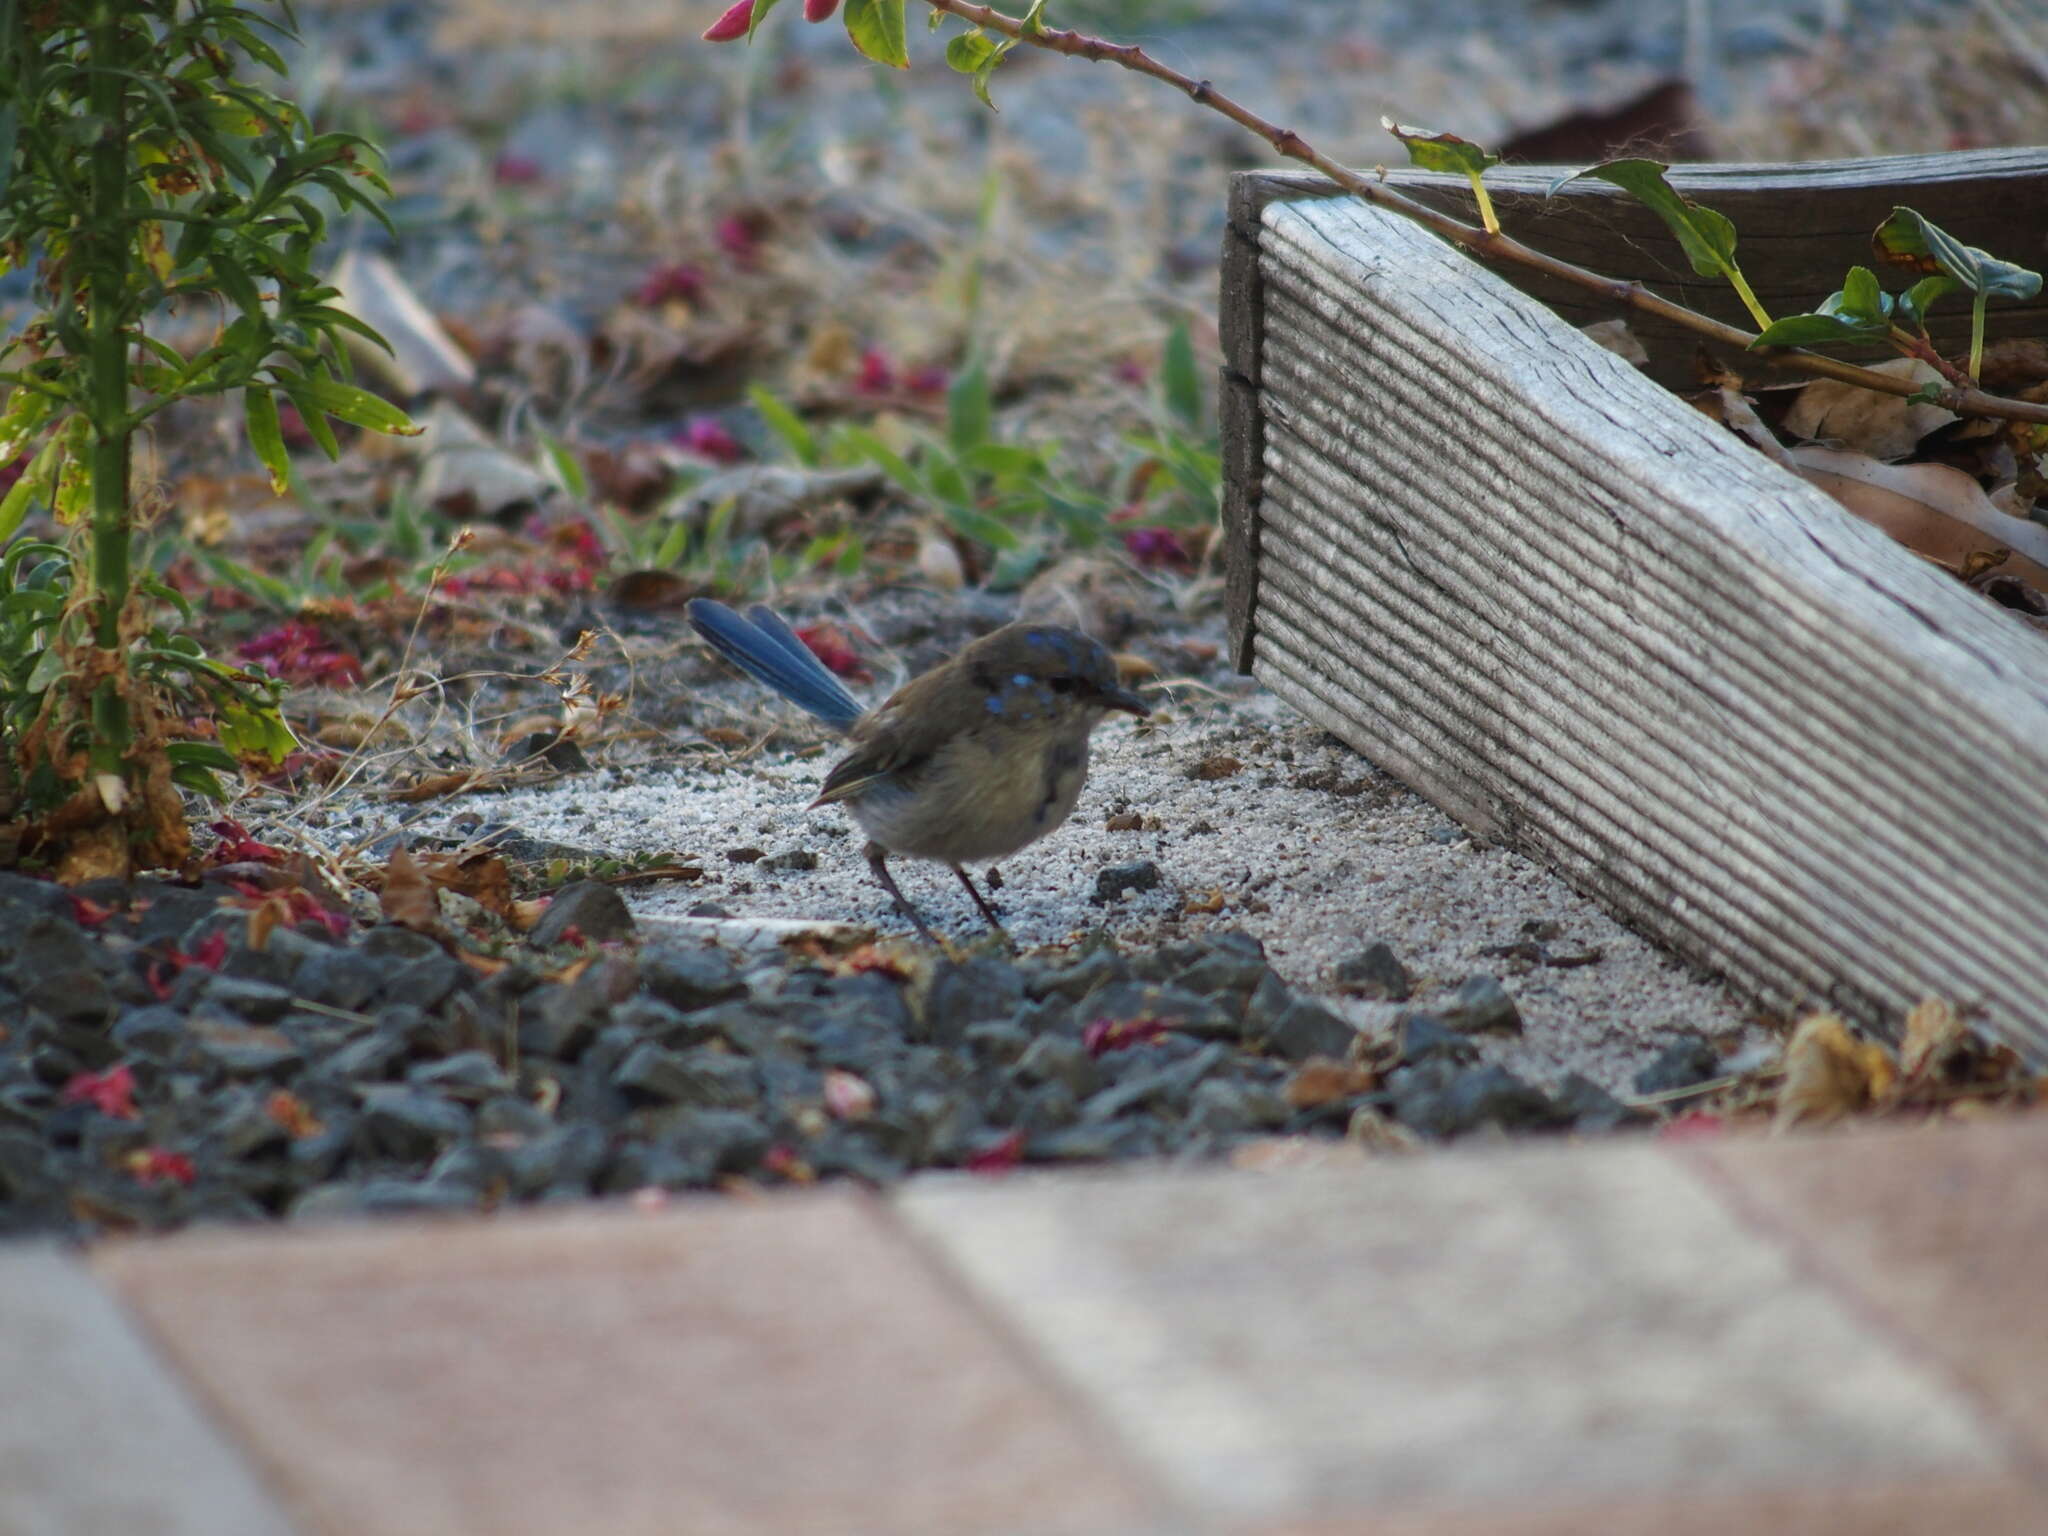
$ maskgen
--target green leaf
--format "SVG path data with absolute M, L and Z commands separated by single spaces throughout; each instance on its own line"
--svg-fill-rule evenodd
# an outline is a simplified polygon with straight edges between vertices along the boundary
M 1883 338 L 1889 330 L 1885 322 L 1870 323 L 1846 314 L 1814 312 L 1780 317 L 1761 331 L 1751 346 L 1752 350 L 1768 347 L 1807 346 L 1836 342 L 1864 341 Z
M 206 799 L 218 802 L 228 799 L 228 791 L 212 771 L 206 767 L 195 764 L 186 763 L 172 765 L 170 776 L 173 783 Z
M 8 396 L 6 413 L 0 419 L 0 466 L 10 462 L 23 451 L 46 423 L 57 402 L 50 396 L 35 388 L 17 387 Z
M 900 68 L 908 68 L 907 41 L 905 22 L 905 0 L 847 0 L 844 10 L 846 29 L 858 51 L 876 62 Z
M 986 368 L 977 357 L 952 382 L 947 393 L 947 422 L 948 440 L 956 453 L 963 453 L 988 441 L 991 434 L 992 402 Z
M 1199 429 L 1202 415 L 1202 395 L 1201 380 L 1188 325 L 1183 321 L 1175 325 L 1169 334 L 1162 357 L 1161 381 L 1165 402 L 1169 412 L 1189 429 Z
M 1499 157 L 1456 135 L 1400 125 L 1387 117 L 1382 117 L 1381 126 L 1407 148 L 1411 164 L 1425 170 L 1476 176 L 1499 163 Z
M 25 684 L 25 691 L 31 694 L 42 694 L 65 673 L 65 658 L 63 653 L 53 646 L 46 646 L 41 650 Z
M 947 45 L 945 56 L 949 68 L 964 74 L 975 74 L 999 50 L 984 32 L 975 29 L 953 37 Z
M 216 743 L 200 741 L 183 741 L 164 744 L 165 755 L 174 765 L 190 764 L 232 772 L 240 767 L 239 761 L 230 753 Z
M 1875 324 L 1888 324 L 1890 306 L 1875 274 L 1868 268 L 1859 265 L 1851 267 L 1845 277 L 1843 288 L 1822 305 L 1823 312 L 1836 313 Z
M 746 41 L 751 44 L 755 33 L 779 0 L 756 0 L 750 15 L 750 21 Z
M 272 390 L 252 383 L 244 390 L 244 416 L 248 437 L 260 461 L 268 471 L 273 492 L 281 496 L 288 492 L 291 468 L 289 454 L 282 435 L 278 408 Z
M 2019 301 L 2031 300 L 2042 291 L 2042 275 L 1964 244 L 1912 209 L 1896 206 L 1871 237 L 1878 258 L 1920 273 L 1946 275 L 1968 292 Z
M 1959 285 L 1947 275 L 1936 275 L 1923 278 L 1895 300 L 1895 311 L 1901 322 L 1924 330 L 1926 313 L 1939 298 L 1957 289 Z
M 815 436 L 793 411 L 763 386 L 753 384 L 748 391 L 749 399 L 764 422 L 783 442 L 800 464 L 814 468 L 820 461 L 820 452 Z
M 398 436 L 418 436 L 424 429 L 414 424 L 405 412 L 369 391 L 328 378 L 307 375 L 293 397 L 303 393 L 323 411 L 345 422 L 365 429 Z
M 543 433 L 539 440 L 563 488 L 573 497 L 579 500 L 589 499 L 589 484 L 583 467 L 566 444 L 551 435 Z
M 899 488 L 909 495 L 921 498 L 928 494 L 926 486 L 905 460 L 869 429 L 849 427 L 842 431 L 840 441 L 855 454 L 881 468 Z
M 1551 192 L 1571 181 L 1587 177 L 1602 180 L 1626 190 L 1659 215 L 1679 241 L 1696 273 L 1703 276 L 1729 275 L 1737 270 L 1734 259 L 1737 240 L 1734 225 L 1726 216 L 1700 206 L 1679 194 L 1665 179 L 1666 165 L 1649 159 L 1628 158 L 1607 162 L 1552 183 Z
M 1019 544 L 1019 535 L 1006 524 L 963 504 L 949 503 L 942 507 L 947 520 L 958 533 L 996 550 L 1010 550 Z

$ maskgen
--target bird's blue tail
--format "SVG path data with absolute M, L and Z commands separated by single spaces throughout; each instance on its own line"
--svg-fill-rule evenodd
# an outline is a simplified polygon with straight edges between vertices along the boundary
M 865 711 L 781 618 L 764 606 L 754 605 L 744 617 L 727 605 L 701 597 L 688 603 L 687 617 L 699 635 L 732 664 L 823 721 L 844 731 Z

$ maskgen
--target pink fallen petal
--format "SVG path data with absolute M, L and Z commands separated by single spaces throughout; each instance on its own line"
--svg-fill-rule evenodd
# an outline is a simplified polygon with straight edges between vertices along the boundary
M 740 0 L 722 14 L 702 35 L 703 40 L 715 42 L 728 41 L 746 37 L 751 27 L 754 0 Z

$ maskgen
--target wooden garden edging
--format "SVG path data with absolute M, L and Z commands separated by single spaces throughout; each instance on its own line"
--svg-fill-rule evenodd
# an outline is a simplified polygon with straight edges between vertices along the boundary
M 1232 630 L 1238 665 L 1475 830 L 1531 853 L 1636 926 L 1775 1007 L 1826 1003 L 1885 1033 L 1926 993 L 1977 1006 L 1989 1031 L 2048 1057 L 2048 641 L 1837 506 L 1487 270 L 1415 227 L 1304 178 L 1254 173 L 1237 179 L 1224 271 L 1224 441 Z M 1799 168 L 1704 168 L 1672 179 L 1709 206 L 1726 206 L 1693 177 L 1855 189 L 1877 215 L 1815 232 L 1828 272 L 1799 307 L 1825 294 L 1894 201 L 2021 262 L 2037 262 L 2048 227 L 2048 152 Z M 2000 238 L 1968 222 L 1985 194 L 1958 162 L 1988 160 L 2005 191 Z M 1810 191 L 1783 206 L 1780 233 L 1816 204 Z M 1650 238 L 1623 233 L 1621 251 L 1639 263 Z M 1617 272 L 1614 259 L 1581 251 L 1596 270 Z M 1756 210 L 1736 217 L 1749 251 Z

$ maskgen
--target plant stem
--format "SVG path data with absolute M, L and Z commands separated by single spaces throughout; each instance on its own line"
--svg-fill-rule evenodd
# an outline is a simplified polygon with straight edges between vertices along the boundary
M 1477 171 L 1468 174 L 1483 228 L 1488 235 L 1500 234 L 1500 225 L 1488 191 L 1483 184 L 1482 175 Z
M 1736 294 L 1760 329 L 1768 328 L 1771 322 L 1768 312 L 1764 310 L 1740 269 L 1731 263 L 1726 267 L 1726 275 Z
M 1973 300 L 1971 343 L 1967 371 L 1973 386 L 1980 378 L 1984 341 L 1988 291 L 1980 285 L 1975 292 Z
M 128 193 L 124 81 L 119 71 L 124 27 L 118 0 L 99 0 L 91 28 L 89 105 L 98 128 L 90 160 L 91 186 L 82 244 L 89 313 L 88 416 L 91 426 L 91 583 L 97 607 L 97 644 L 103 649 L 117 649 L 130 580 L 130 533 L 128 499 L 128 454 L 132 425 L 128 419 L 127 341 L 123 324 L 128 241 L 123 213 Z
M 1660 318 L 1725 346 L 1747 351 L 1755 335 L 1657 296 L 1638 284 L 1611 279 L 1438 211 L 1329 158 L 1292 129 L 1278 127 L 1212 86 L 1167 66 L 1134 45 L 1119 44 L 1066 29 L 1025 28 L 1021 20 L 970 0 L 925 0 L 932 9 L 1044 50 L 1094 61 L 1106 61 L 1163 82 L 1263 139 L 1279 154 L 1309 166 L 1354 196 L 1417 222 L 1483 260 L 1512 262 L 1590 291 L 1617 306 Z M 1772 348 L 1770 359 L 1810 375 L 1833 378 L 1884 394 L 1904 396 L 1918 392 L 1912 383 L 1799 348 Z M 1987 395 L 1977 389 L 1958 387 L 1943 391 L 1939 403 L 1957 414 L 2048 423 L 2048 406 Z

